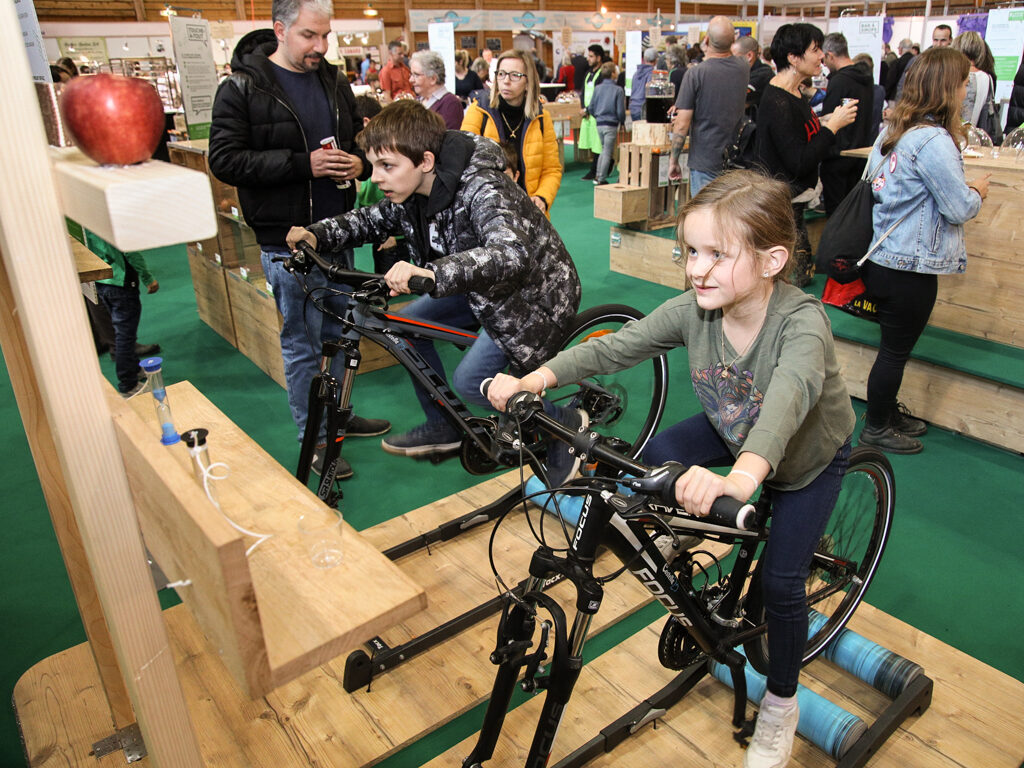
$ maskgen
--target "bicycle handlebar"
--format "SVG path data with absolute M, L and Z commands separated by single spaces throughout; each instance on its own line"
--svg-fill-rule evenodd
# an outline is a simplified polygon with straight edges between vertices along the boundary
M 665 505 L 679 507 L 675 494 L 676 481 L 689 469 L 678 462 L 669 462 L 659 467 L 649 467 L 627 457 L 605 444 L 605 438 L 594 431 L 573 431 L 544 412 L 542 399 L 534 393 L 523 391 L 511 396 L 506 405 L 506 414 L 521 424 L 531 424 L 540 430 L 572 446 L 582 461 L 597 460 L 628 476 L 618 481 L 637 493 L 653 497 Z M 758 525 L 755 505 L 722 495 L 714 502 L 708 515 L 703 519 L 709 522 L 743 530 L 750 530 Z M 479 389 L 486 396 L 492 379 L 485 379 Z
M 306 274 L 313 265 L 320 269 L 330 281 L 361 286 L 372 281 L 384 282 L 385 276 L 378 274 L 346 269 L 332 263 L 325 259 L 308 243 L 304 241 L 300 241 L 291 257 L 277 257 L 273 261 L 282 261 L 301 272 Z M 414 293 L 429 293 L 434 289 L 435 283 L 433 278 L 417 275 L 413 275 L 408 282 L 409 290 Z

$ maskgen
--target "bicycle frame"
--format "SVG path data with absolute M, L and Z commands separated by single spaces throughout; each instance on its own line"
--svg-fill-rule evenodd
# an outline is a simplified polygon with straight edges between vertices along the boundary
M 324 409 L 327 413 L 327 433 L 329 437 L 317 495 L 331 505 L 335 475 L 335 465 L 351 411 L 351 393 L 361 360 L 358 342 L 364 337 L 382 347 L 424 387 L 452 425 L 465 435 L 484 453 L 491 453 L 492 444 L 486 432 L 440 374 L 429 365 L 410 342 L 410 337 L 448 342 L 461 347 L 468 347 L 477 339 L 476 334 L 449 326 L 410 319 L 371 304 L 356 290 L 349 303 L 344 321 L 344 329 L 338 341 L 325 343 L 320 370 L 311 383 L 307 423 L 301 446 L 296 476 L 300 482 L 307 484 Z M 339 352 L 344 356 L 344 371 L 339 382 L 330 372 L 331 363 Z

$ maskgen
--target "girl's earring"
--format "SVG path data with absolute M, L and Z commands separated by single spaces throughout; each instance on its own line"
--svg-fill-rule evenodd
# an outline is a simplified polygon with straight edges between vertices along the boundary
M 768 271 L 764 271 L 762 275 L 763 278 L 767 278 L 769 277 L 769 273 Z

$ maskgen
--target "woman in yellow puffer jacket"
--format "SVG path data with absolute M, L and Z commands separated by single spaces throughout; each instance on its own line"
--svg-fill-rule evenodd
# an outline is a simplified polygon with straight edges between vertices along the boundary
M 539 208 L 548 213 L 561 184 L 562 168 L 559 158 L 557 139 L 550 114 L 542 108 L 538 76 L 532 58 L 519 51 L 505 51 L 499 57 L 489 105 L 485 106 L 475 102 L 467 108 L 461 128 L 515 149 L 519 164 L 519 183 Z

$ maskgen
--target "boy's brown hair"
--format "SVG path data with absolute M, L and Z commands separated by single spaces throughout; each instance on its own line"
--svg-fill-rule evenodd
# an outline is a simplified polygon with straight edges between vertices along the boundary
M 406 156 L 416 165 L 422 163 L 425 152 L 430 151 L 436 158 L 439 154 L 446 127 L 442 117 L 412 99 L 400 99 L 384 107 L 379 114 L 372 118 L 357 136 L 357 142 L 364 151 L 372 151 L 379 155 L 382 151 L 394 151 Z

